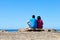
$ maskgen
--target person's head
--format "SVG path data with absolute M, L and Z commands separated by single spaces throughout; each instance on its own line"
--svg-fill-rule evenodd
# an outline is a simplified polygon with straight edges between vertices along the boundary
M 32 18 L 35 18 L 35 15 L 32 15 Z
M 40 20 L 42 18 L 39 16 L 37 16 L 37 20 Z

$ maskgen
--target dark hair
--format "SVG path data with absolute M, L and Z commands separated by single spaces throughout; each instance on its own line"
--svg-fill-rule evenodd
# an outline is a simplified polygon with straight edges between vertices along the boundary
M 37 20 L 40 20 L 42 18 L 39 16 L 37 16 Z
M 32 15 L 32 18 L 35 18 L 35 15 Z

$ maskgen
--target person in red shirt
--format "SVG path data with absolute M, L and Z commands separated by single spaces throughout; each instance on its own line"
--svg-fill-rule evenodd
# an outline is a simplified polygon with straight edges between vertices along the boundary
M 43 27 L 43 21 L 42 21 L 40 16 L 37 16 L 37 28 L 42 29 Z

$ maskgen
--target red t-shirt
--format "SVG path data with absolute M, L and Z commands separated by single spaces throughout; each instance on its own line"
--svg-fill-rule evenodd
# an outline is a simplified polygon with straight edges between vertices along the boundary
M 37 20 L 37 27 L 41 29 L 43 28 L 43 21 L 41 20 Z

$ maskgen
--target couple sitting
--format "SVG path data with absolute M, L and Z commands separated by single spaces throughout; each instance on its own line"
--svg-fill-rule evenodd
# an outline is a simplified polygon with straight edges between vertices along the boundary
M 43 21 L 42 21 L 40 16 L 37 16 L 37 20 L 35 19 L 35 15 L 32 15 L 32 18 L 26 23 L 28 24 L 30 29 L 37 29 L 35 28 L 42 29 L 43 27 Z

